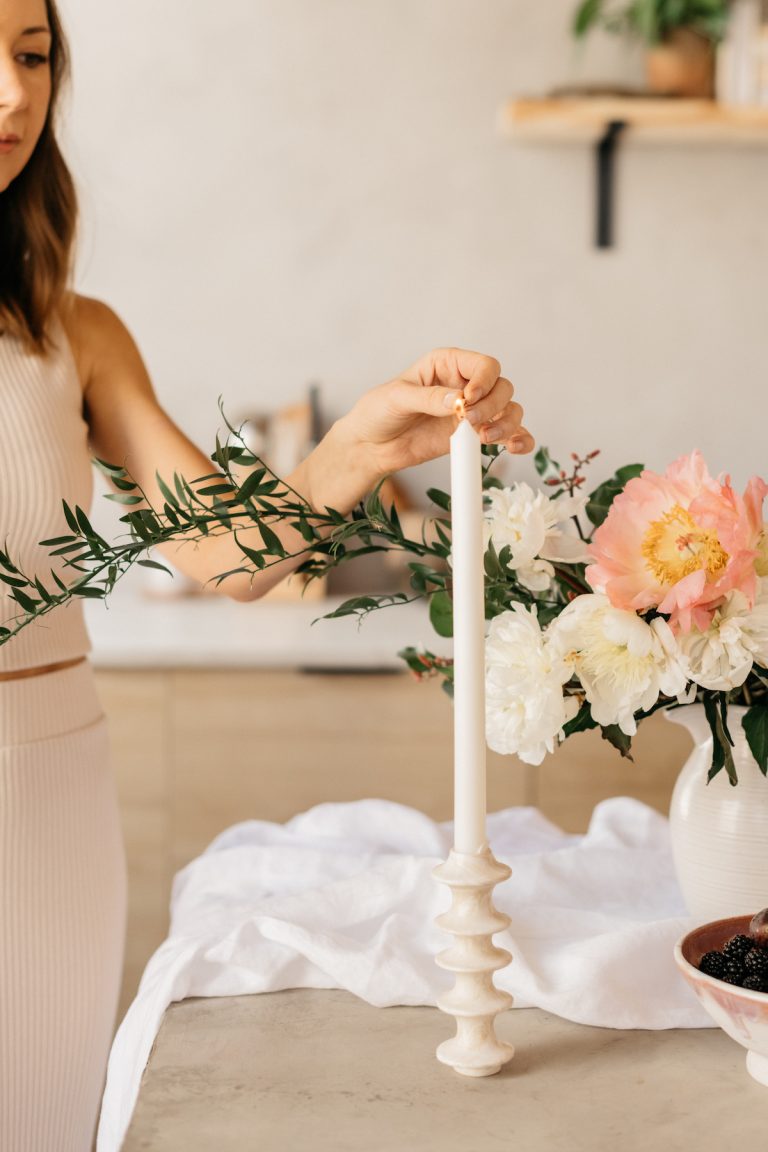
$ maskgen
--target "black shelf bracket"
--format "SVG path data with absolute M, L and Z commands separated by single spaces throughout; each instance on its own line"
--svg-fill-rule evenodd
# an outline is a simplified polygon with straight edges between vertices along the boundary
M 601 249 L 613 247 L 615 191 L 615 161 L 618 141 L 627 126 L 627 122 L 623 120 L 612 120 L 607 123 L 604 133 L 596 145 L 597 210 L 596 219 L 596 246 Z

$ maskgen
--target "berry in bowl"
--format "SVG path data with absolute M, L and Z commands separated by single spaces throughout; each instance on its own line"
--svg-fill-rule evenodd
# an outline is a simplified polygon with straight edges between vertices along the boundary
M 747 1070 L 753 1078 L 768 1087 L 768 908 L 752 917 L 738 916 L 707 923 L 688 933 L 675 945 L 675 960 L 680 970 L 713 1020 L 732 1038 L 747 1049 Z

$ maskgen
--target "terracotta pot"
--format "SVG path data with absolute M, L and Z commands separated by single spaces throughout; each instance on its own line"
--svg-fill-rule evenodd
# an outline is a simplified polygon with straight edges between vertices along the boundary
M 648 50 L 646 57 L 646 77 L 648 89 L 655 94 L 668 96 L 711 99 L 714 95 L 715 61 L 715 48 L 712 41 L 685 27 L 672 31 L 660 45 Z
M 687 728 L 694 741 L 694 747 L 676 782 L 670 809 L 670 827 L 676 872 L 689 912 L 703 920 L 738 914 L 752 914 L 768 905 L 768 780 L 762 774 L 750 751 L 742 725 L 746 709 L 738 706 L 728 707 L 729 729 L 734 740 L 733 755 L 739 782 L 732 787 L 723 768 L 708 785 L 707 779 L 712 753 L 712 738 L 702 705 L 696 704 L 665 713 L 667 719 Z

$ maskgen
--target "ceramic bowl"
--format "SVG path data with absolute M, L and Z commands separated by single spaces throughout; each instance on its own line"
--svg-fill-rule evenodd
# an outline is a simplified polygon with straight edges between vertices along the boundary
M 747 1050 L 747 1069 L 751 1076 L 761 1084 L 768 1086 L 768 993 L 758 992 L 727 984 L 701 972 L 698 967 L 701 957 L 710 950 L 721 950 L 726 941 L 737 934 L 748 934 L 751 916 L 745 915 L 705 923 L 686 935 L 675 945 L 675 960 L 680 970 L 713 1020 L 733 1039 Z

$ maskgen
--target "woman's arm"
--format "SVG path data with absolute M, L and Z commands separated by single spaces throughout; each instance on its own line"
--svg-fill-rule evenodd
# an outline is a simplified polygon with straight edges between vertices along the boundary
M 347 415 L 335 423 L 315 450 L 284 480 L 316 509 L 332 507 L 346 513 L 388 473 L 446 453 L 454 423 L 455 398 L 462 393 L 485 441 L 504 443 L 513 451 L 531 451 L 534 441 L 521 425 L 522 409 L 511 401 L 512 385 L 500 376 L 499 362 L 476 353 L 446 348 L 423 358 L 402 376 L 365 394 Z M 77 295 L 64 319 L 81 378 L 92 449 L 97 457 L 125 468 L 157 507 L 164 505 L 155 474 L 169 481 L 175 472 L 191 480 L 215 471 L 213 463 L 178 428 L 158 402 L 140 354 L 127 329 L 114 312 L 101 302 Z M 164 547 L 160 549 L 181 571 L 204 584 L 219 573 L 241 566 L 244 558 L 231 533 Z M 249 600 L 262 595 L 302 562 L 299 554 L 255 575 L 231 576 L 220 585 L 220 591 L 236 599 Z M 286 523 L 271 524 L 289 553 L 303 551 L 304 541 Z M 239 534 L 246 545 L 260 547 L 258 529 L 250 528 Z

